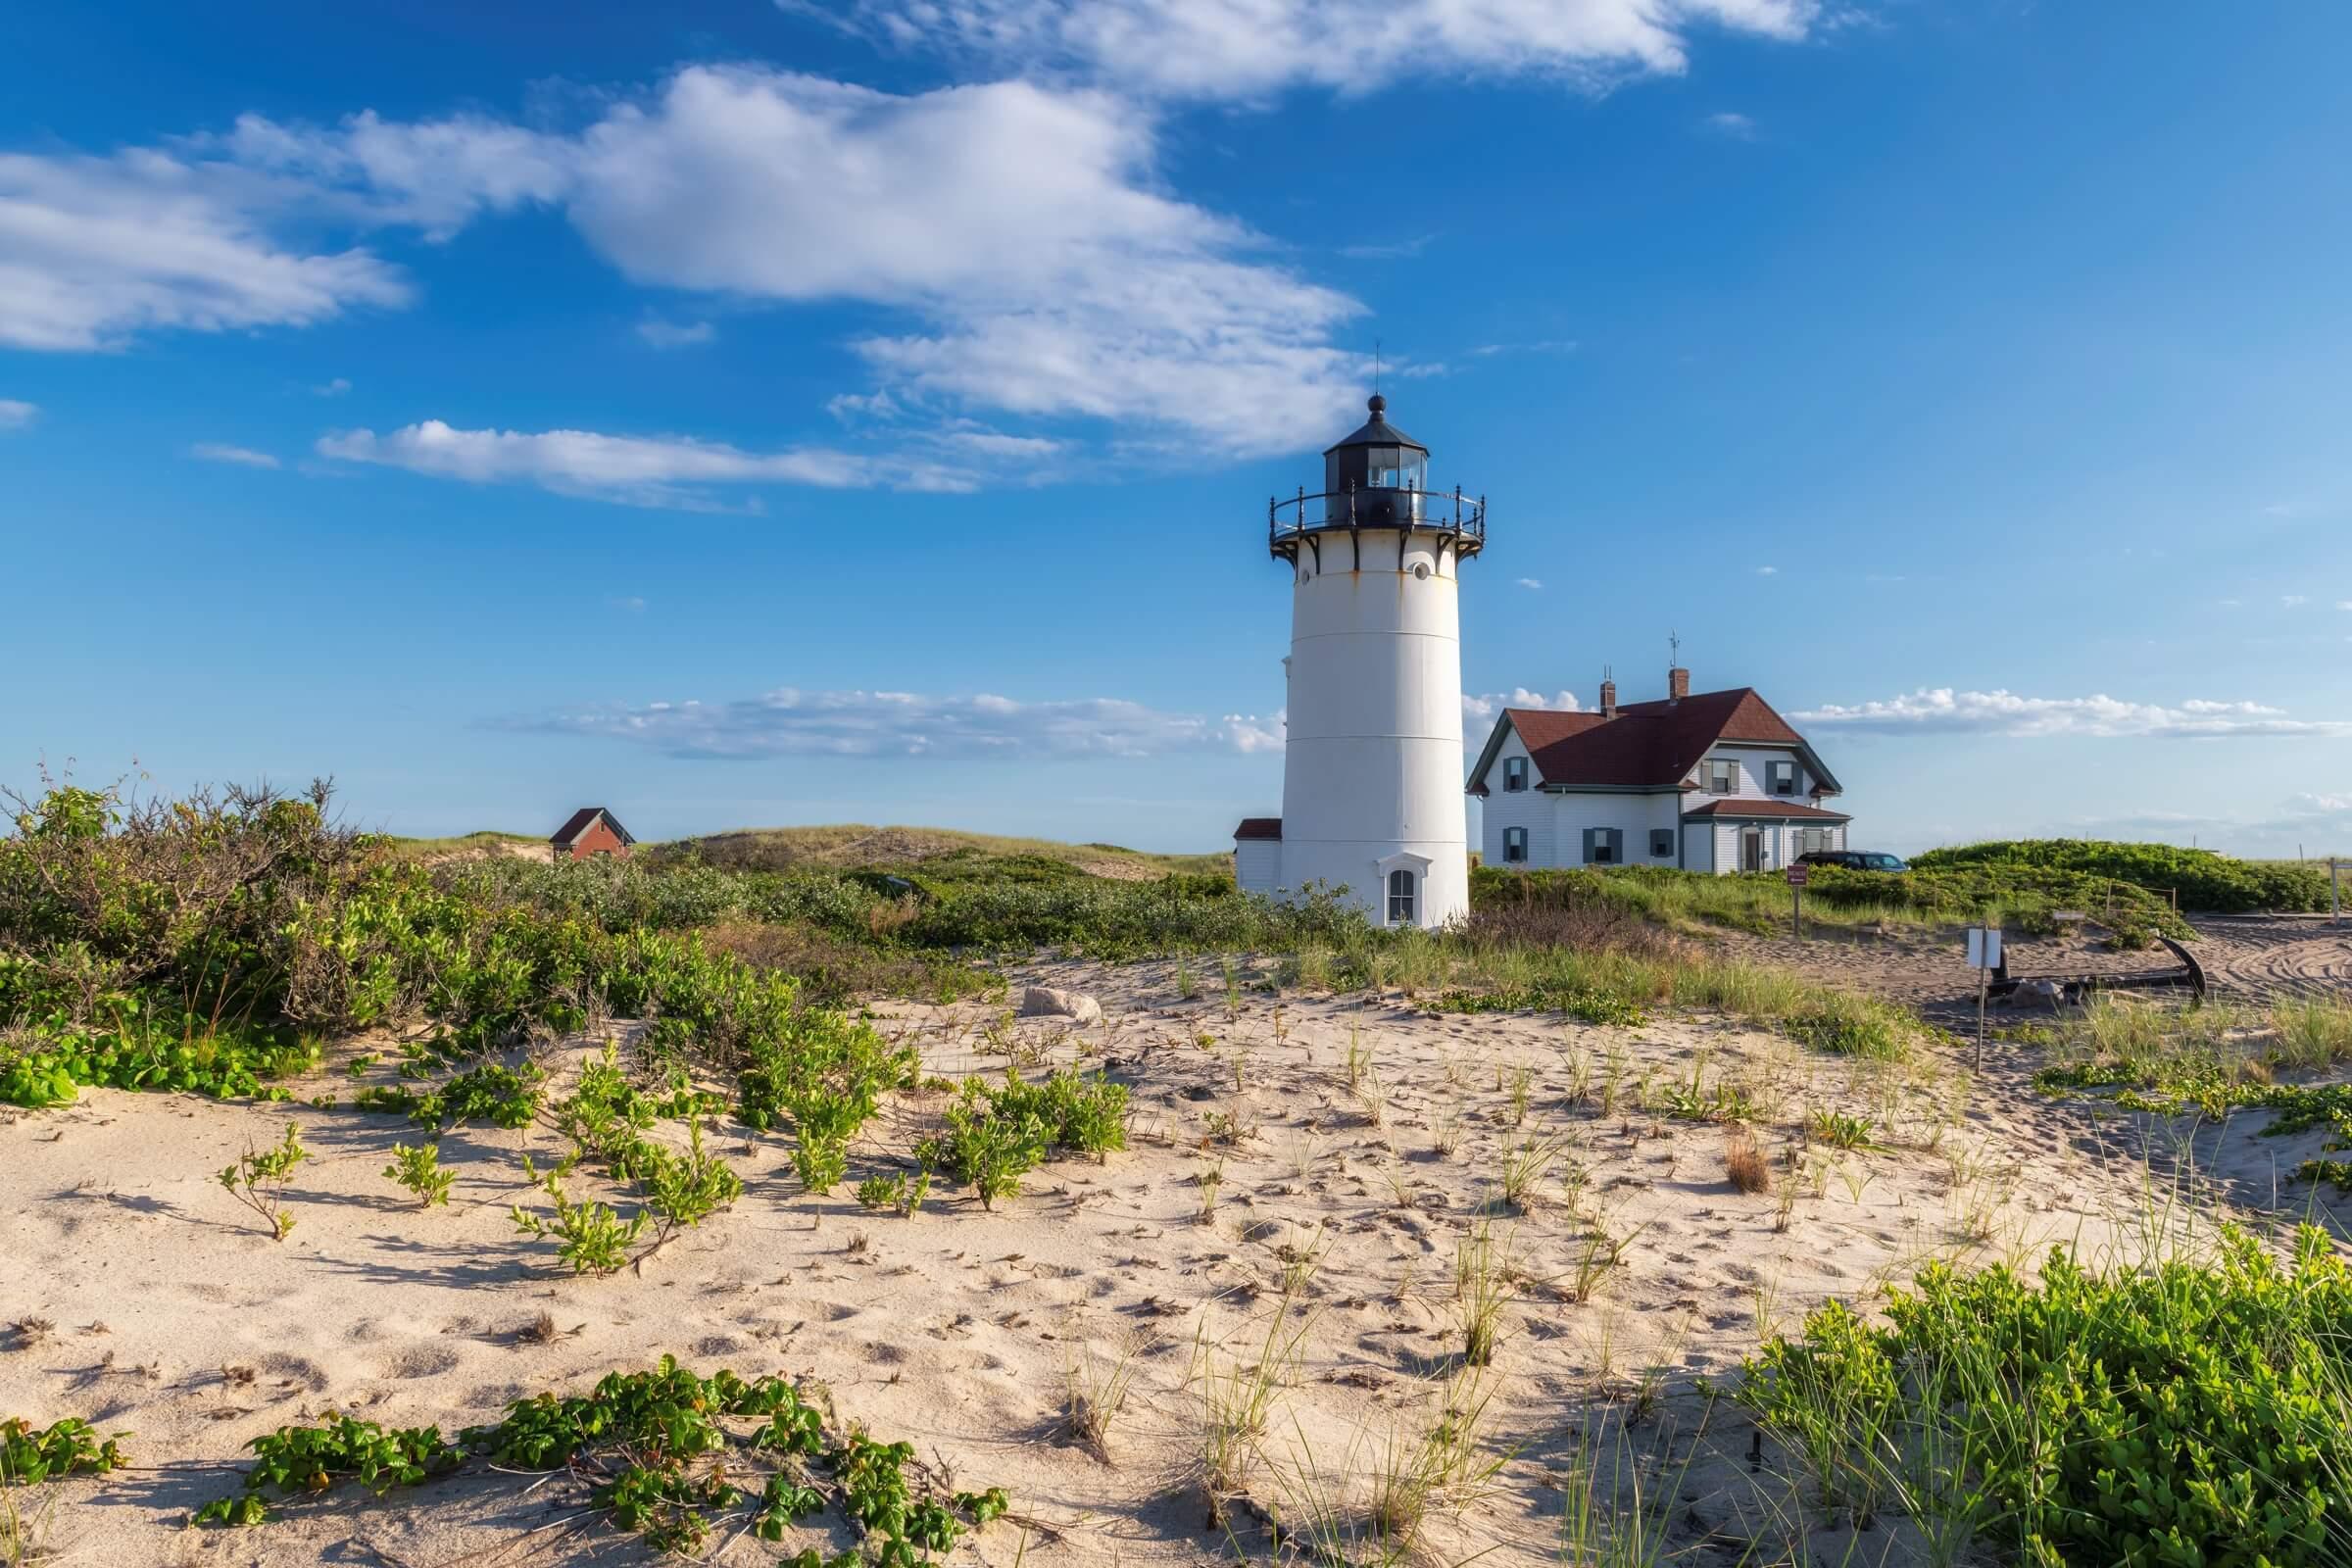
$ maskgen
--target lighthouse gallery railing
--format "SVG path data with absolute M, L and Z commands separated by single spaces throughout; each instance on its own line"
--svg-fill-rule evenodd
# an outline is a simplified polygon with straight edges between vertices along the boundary
M 1269 500 L 1268 538 L 1270 555 L 1295 560 L 1299 541 L 1307 536 L 1366 529 L 1394 529 L 1437 533 L 1450 538 L 1459 556 L 1475 555 L 1483 549 L 1486 526 L 1485 497 L 1468 498 L 1458 486 L 1450 493 L 1383 486 L 1312 494 L 1299 490 L 1293 498 Z

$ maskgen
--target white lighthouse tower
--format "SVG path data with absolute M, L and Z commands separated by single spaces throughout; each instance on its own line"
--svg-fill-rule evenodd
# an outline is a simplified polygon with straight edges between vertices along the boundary
M 1459 639 L 1458 568 L 1484 546 L 1485 503 L 1428 489 L 1428 450 L 1386 421 L 1384 397 L 1374 395 L 1367 423 L 1325 451 L 1324 492 L 1269 503 L 1268 549 L 1294 571 L 1293 635 L 1287 669 L 1287 726 L 1283 816 L 1246 820 L 1237 834 L 1237 875 L 1244 890 L 1293 896 L 1313 887 L 1344 888 L 1376 923 L 1436 928 L 1467 913 L 1468 892 Z

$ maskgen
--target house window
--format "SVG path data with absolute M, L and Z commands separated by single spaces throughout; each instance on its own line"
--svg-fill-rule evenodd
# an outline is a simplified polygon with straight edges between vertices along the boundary
M 1731 795 L 1737 792 L 1738 766 L 1736 760 L 1728 759 L 1710 759 L 1707 763 L 1706 793 L 1713 795 Z
M 1797 775 L 1796 763 L 1792 760 L 1773 760 L 1768 765 L 1769 792 L 1776 795 L 1792 795 L 1796 793 Z
M 1673 857 L 1675 853 L 1675 829 L 1653 829 L 1650 834 L 1650 852 L 1653 858 L 1664 858 Z
M 1513 757 L 1504 760 L 1504 788 L 1506 792 L 1524 792 L 1528 787 L 1528 759 L 1521 757 Z
M 1528 859 L 1529 846 L 1529 832 L 1525 827 L 1506 827 L 1503 833 L 1503 859 L 1507 862 L 1523 862 Z
M 1393 926 L 1415 925 L 1415 877 L 1412 871 L 1400 868 L 1391 872 L 1388 879 L 1388 923 Z
M 1816 828 L 1807 828 L 1800 831 L 1800 853 L 1810 854 L 1825 851 L 1830 848 L 1828 832 L 1824 829 Z
M 1585 862 L 1589 864 L 1611 864 L 1622 863 L 1622 830 L 1610 828 L 1589 828 L 1584 831 Z

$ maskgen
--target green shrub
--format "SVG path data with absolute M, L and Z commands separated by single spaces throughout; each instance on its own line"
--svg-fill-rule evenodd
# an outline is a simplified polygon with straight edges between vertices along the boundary
M 310 1157 L 300 1141 L 298 1127 L 290 1122 L 279 1145 L 258 1151 L 249 1146 L 236 1161 L 218 1173 L 218 1183 L 269 1224 L 272 1240 L 283 1241 L 296 1224 L 291 1213 L 277 1205 L 293 1171 Z
M 650 1215 L 642 1208 L 624 1223 L 612 1208 L 598 1201 L 572 1202 L 562 1182 L 571 1167 L 568 1160 L 541 1176 L 526 1154 L 523 1161 L 526 1176 L 552 1200 L 554 1217 L 546 1219 L 515 1204 L 510 1213 L 517 1232 L 535 1239 L 555 1239 L 559 1258 L 577 1274 L 612 1274 L 628 1261 L 628 1252 L 650 1222 Z
M 2066 839 L 1986 842 L 1929 852 L 1912 858 L 1911 866 L 1920 871 L 1991 868 L 2059 871 L 2124 883 L 2169 902 L 2176 889 L 2180 909 L 2219 912 L 2280 910 L 2313 911 L 2328 907 L 2325 871 L 2305 865 L 2240 860 L 2212 851 L 2154 844 Z
M 1749 1364 L 1739 1399 L 1810 1469 L 1827 1502 L 1863 1518 L 1891 1500 L 1934 1540 L 1980 1540 L 2033 1563 L 2278 1565 L 2341 1564 L 2352 1549 L 2352 1268 L 2318 1228 L 2304 1228 L 2284 1262 L 2247 1235 L 2230 1229 L 2211 1262 L 2170 1261 L 2145 1272 L 2094 1273 L 2058 1249 L 2034 1283 L 2000 1266 L 1970 1276 L 1936 1263 L 1888 1300 L 1886 1326 L 1871 1327 L 1835 1302 L 1809 1318 L 1800 1339 L 1774 1339 Z
M 945 1109 L 945 1131 L 916 1145 L 916 1156 L 927 1169 L 943 1169 L 975 1189 L 985 1208 L 993 1209 L 996 1197 L 1018 1194 L 1021 1176 L 1041 1162 L 1052 1145 L 1053 1131 L 1033 1108 L 1016 1115 L 1002 1111 L 987 1087 L 978 1080 L 966 1080 L 959 1100 Z
M 438 1163 L 438 1146 L 429 1144 L 418 1147 L 396 1145 L 390 1151 L 394 1162 L 381 1173 L 416 1197 L 421 1206 L 446 1205 L 449 1192 L 456 1178 L 454 1172 L 441 1169 Z
M 89 1422 L 76 1418 L 63 1418 L 44 1429 L 36 1429 L 24 1417 L 0 1419 L 0 1486 L 37 1484 L 50 1479 L 82 1474 L 103 1474 L 126 1463 L 120 1446 L 121 1433 L 101 1442 Z
M 909 1217 L 918 1209 L 928 1193 L 930 1172 L 922 1170 L 911 1177 L 902 1174 L 871 1177 L 859 1183 L 854 1193 L 861 1207 L 879 1211 L 895 1211 L 903 1217 Z
M 286 1426 L 251 1442 L 257 1460 L 245 1476 L 243 1494 L 208 1501 L 195 1512 L 194 1524 L 262 1524 L 270 1515 L 267 1494 L 315 1495 L 328 1491 L 337 1481 L 352 1480 L 380 1496 L 395 1488 L 416 1485 L 457 1467 L 465 1457 L 463 1450 L 444 1442 L 437 1427 L 388 1430 L 376 1422 L 332 1413 L 314 1426 Z

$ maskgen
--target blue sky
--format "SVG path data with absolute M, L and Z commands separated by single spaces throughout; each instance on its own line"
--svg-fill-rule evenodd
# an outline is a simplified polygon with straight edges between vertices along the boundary
M 2352 848 L 2352 101 L 2340 89 L 2352 11 L 2321 3 L 2174 9 L 1879 0 L 749 0 L 664 7 L 409 7 L 396 32 L 333 7 L 22 9 L 0 24 L 0 649 L 15 676 L 0 723 L 0 778 L 145 771 L 155 785 L 333 773 L 354 819 L 397 831 L 545 830 L 582 801 L 611 804 L 641 837 L 799 820 L 905 821 L 1202 850 L 1277 801 L 1287 580 L 1262 550 L 1264 498 L 1316 480 L 1318 449 L 1357 420 L 1380 344 L 1394 418 L 1434 449 L 1434 476 L 1492 498 L 1491 546 L 1465 576 L 1464 662 L 1474 717 L 1514 690 L 1591 702 L 1605 663 L 1628 699 L 1658 695 L 1672 629 L 1701 688 L 1752 684 L 1804 727 L 1845 782 L 1857 842 L 1905 850 L 1962 837 L 2053 830 L 2154 837 L 2265 853 Z

